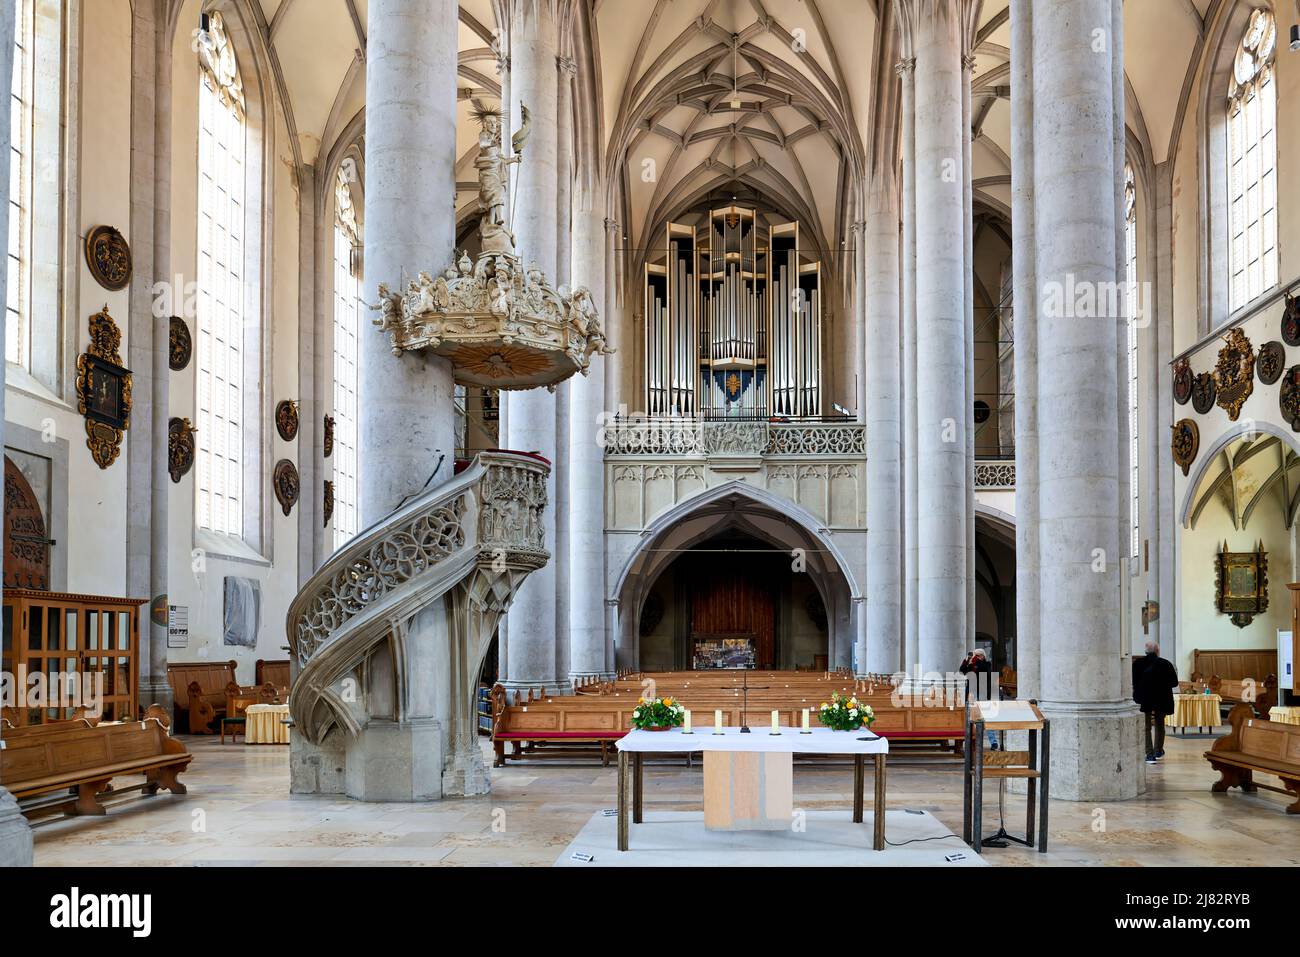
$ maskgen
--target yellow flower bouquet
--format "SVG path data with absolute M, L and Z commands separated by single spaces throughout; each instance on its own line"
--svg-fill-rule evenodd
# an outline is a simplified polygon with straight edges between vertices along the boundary
M 679 702 L 670 696 L 650 700 L 644 697 L 638 698 L 638 703 L 632 714 L 632 726 L 640 730 L 662 731 L 681 726 L 684 721 L 685 709 Z
M 829 703 L 823 703 L 819 709 L 818 716 L 822 725 L 837 731 L 857 731 L 865 725 L 869 728 L 874 721 L 874 711 L 869 705 L 859 702 L 857 698 L 836 692 Z

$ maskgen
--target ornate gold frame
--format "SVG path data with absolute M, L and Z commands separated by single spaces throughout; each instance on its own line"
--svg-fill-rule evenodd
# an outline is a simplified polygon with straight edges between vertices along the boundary
M 119 456 L 123 433 L 128 427 L 132 404 L 133 373 L 123 367 L 120 353 L 121 333 L 106 306 L 90 318 L 90 344 L 86 352 L 78 357 L 76 383 L 79 413 L 85 417 L 88 447 L 96 464 L 102 469 L 108 469 Z M 119 388 L 118 415 L 105 413 L 94 401 L 96 387 L 115 380 Z
M 1221 613 L 1230 615 L 1234 625 L 1242 629 L 1250 623 L 1254 616 L 1267 610 L 1269 600 L 1268 595 L 1267 554 L 1260 541 L 1254 552 L 1246 553 L 1229 552 L 1226 540 L 1216 557 L 1215 576 L 1216 608 Z

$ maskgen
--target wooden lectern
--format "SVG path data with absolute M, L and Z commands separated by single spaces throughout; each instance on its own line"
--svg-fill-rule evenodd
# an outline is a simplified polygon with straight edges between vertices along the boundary
M 1032 847 L 1037 843 L 1040 854 L 1047 850 L 1049 787 L 1049 722 L 1040 712 L 1035 701 L 971 701 L 964 743 L 964 776 L 963 839 L 978 853 L 984 847 L 995 841 L 1012 841 Z M 1026 836 L 1023 840 L 1001 831 L 987 840 L 982 837 L 983 782 L 986 777 L 999 779 L 1024 778 L 1028 780 Z M 1028 731 L 1028 751 L 991 750 L 986 747 L 986 731 Z M 1036 794 L 1041 780 L 1039 816 L 1035 829 Z

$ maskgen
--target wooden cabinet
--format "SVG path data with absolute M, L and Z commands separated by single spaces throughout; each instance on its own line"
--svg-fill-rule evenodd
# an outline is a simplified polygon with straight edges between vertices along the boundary
M 139 651 L 139 608 L 147 600 L 68 594 L 22 589 L 3 590 L 3 670 L 15 676 L 14 701 L 5 701 L 5 718 L 19 727 L 70 718 L 76 706 L 101 707 L 103 721 L 135 717 L 137 710 Z

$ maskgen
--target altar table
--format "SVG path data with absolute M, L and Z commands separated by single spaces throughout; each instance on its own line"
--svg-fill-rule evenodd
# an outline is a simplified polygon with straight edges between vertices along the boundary
M 877 735 L 874 740 L 860 740 L 873 734 L 865 728 L 852 732 L 838 732 L 825 728 L 813 728 L 807 734 L 793 727 L 782 727 L 780 734 L 772 734 L 767 727 L 755 727 L 748 734 L 735 727 L 725 727 L 719 735 L 710 727 L 697 727 L 692 734 L 686 735 L 679 728 L 661 732 L 631 730 L 618 741 L 618 844 L 620 852 L 628 849 L 630 803 L 632 823 L 642 823 L 643 774 L 643 754 L 706 752 L 725 754 L 798 754 L 851 755 L 854 759 L 853 822 L 863 822 L 864 779 L 865 757 L 870 755 L 874 759 L 873 849 L 884 850 L 885 790 L 888 741 Z
M 1274 706 L 1270 711 L 1268 717 L 1270 721 L 1295 725 L 1300 725 L 1300 707 L 1294 706 Z
M 1174 695 L 1175 714 L 1166 716 L 1165 720 L 1167 727 L 1182 728 L 1192 727 L 1213 729 L 1222 723 L 1220 713 L 1221 699 L 1219 695 L 1211 694 L 1180 693 Z
M 289 716 L 289 705 L 258 704 L 249 706 L 246 710 L 245 744 L 287 744 L 291 741 L 289 727 L 284 722 Z

